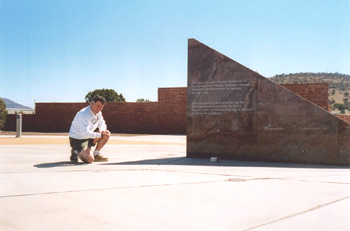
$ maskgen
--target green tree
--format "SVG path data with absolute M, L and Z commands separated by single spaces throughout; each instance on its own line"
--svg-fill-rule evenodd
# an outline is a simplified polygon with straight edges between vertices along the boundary
M 341 114 L 345 114 L 345 109 L 346 109 L 344 104 L 339 104 L 338 103 L 334 104 L 334 106 L 335 109 L 338 108 L 338 111 L 339 109 Z
M 140 98 L 135 101 L 137 102 L 150 102 L 150 100 L 142 98 Z
M 91 102 L 92 100 L 97 94 L 104 97 L 105 98 L 107 102 L 124 102 L 126 101 L 122 94 L 118 94 L 115 90 L 111 89 L 97 89 L 91 92 L 91 90 L 85 97 L 85 101 L 87 102 Z
M 2 99 L 0 99 L 0 129 L 2 129 L 3 128 L 6 121 L 7 115 L 6 105 Z
M 349 110 L 350 110 L 350 102 L 345 102 L 344 105 L 344 109 Z

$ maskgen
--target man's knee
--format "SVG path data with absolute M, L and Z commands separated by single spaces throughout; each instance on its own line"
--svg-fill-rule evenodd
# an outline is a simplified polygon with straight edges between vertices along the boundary
M 107 133 L 103 135 L 102 138 L 103 139 L 107 141 L 109 140 L 111 133 L 108 131 L 104 132 Z
M 103 136 L 102 140 L 103 139 L 107 141 L 108 141 L 110 137 L 109 136 L 107 137 L 108 136 Z
M 94 156 L 91 149 L 90 148 L 86 148 L 82 150 L 79 154 L 80 159 L 84 162 L 86 163 L 90 163 L 94 162 Z
M 93 156 L 89 155 L 87 159 L 85 159 L 87 160 L 83 162 L 89 163 L 93 163 L 94 161 L 94 156 L 92 155 Z

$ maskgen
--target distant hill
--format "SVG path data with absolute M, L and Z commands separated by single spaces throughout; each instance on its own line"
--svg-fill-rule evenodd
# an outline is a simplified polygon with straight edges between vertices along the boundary
M 306 72 L 308 73 L 304 73 L 286 74 L 276 75 L 270 78 L 269 79 L 278 84 L 292 84 L 315 83 L 328 83 L 329 85 L 328 96 L 329 102 L 333 109 L 340 108 L 336 105 L 339 104 L 345 105 L 345 107 L 350 109 L 350 75 L 343 74 L 337 73 L 312 73 Z
M 308 72 L 304 73 L 286 74 L 276 75 L 270 78 L 273 82 L 280 84 L 289 84 L 316 83 L 329 83 L 329 88 L 335 89 L 341 91 L 348 91 L 350 88 L 350 75 L 343 74 L 337 73 L 311 73 Z
M 8 109 L 18 109 L 25 110 L 25 109 L 29 110 L 33 110 L 32 108 L 19 104 L 9 99 L 0 97 L 0 99 L 1 99 L 5 102 L 7 110 Z

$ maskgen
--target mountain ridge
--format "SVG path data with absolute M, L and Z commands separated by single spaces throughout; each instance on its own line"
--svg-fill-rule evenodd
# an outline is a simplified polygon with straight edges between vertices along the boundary
M 8 109 L 19 109 L 23 110 L 24 109 L 33 110 L 33 108 L 26 106 L 23 105 L 15 102 L 7 98 L 1 97 L 0 98 L 1 99 L 5 102 L 7 110 Z

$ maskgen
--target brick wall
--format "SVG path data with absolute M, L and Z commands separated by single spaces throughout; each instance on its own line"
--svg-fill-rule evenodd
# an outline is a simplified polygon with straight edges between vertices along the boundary
M 180 88 L 158 88 L 158 102 L 133 103 L 129 102 L 123 103 L 107 103 L 103 111 L 103 115 L 111 132 L 118 133 L 157 134 L 186 134 L 187 87 Z M 36 114 L 23 115 L 22 120 L 23 131 L 44 132 L 68 132 L 72 121 L 75 115 L 79 110 L 88 105 L 88 103 L 36 103 Z M 284 84 L 283 86 L 299 95 L 327 110 L 328 108 L 328 83 L 318 83 L 316 84 Z M 11 131 L 15 131 L 16 128 L 15 115 L 8 115 L 4 130 Z
M 340 114 L 333 114 L 344 121 L 348 123 L 350 123 L 350 115 Z
M 103 111 L 103 115 L 110 131 L 116 133 L 156 134 L 186 134 L 186 110 L 187 88 L 160 88 L 158 91 L 158 102 L 133 103 L 129 102 L 117 103 L 107 103 Z M 36 132 L 68 132 L 72 121 L 76 113 L 81 109 L 89 105 L 88 103 L 35 103 L 36 114 L 22 114 L 22 130 Z M 4 130 L 7 131 L 16 131 L 16 120 L 15 115 L 8 115 Z
M 328 102 L 328 83 L 313 83 L 311 84 L 282 84 L 280 85 L 284 87 L 295 93 L 308 100 L 328 111 L 329 111 Z
M 144 133 L 153 134 L 158 134 L 160 129 L 158 124 L 159 112 L 159 102 L 147 102 L 145 103 L 110 103 L 106 105 L 104 111 L 103 109 L 103 114 L 109 129 L 111 132 L 120 133 L 135 133 L 146 134 Z
M 187 87 L 181 88 L 158 88 L 159 114 L 159 126 L 166 131 L 170 132 L 172 134 L 186 134 L 186 124 L 187 102 Z

